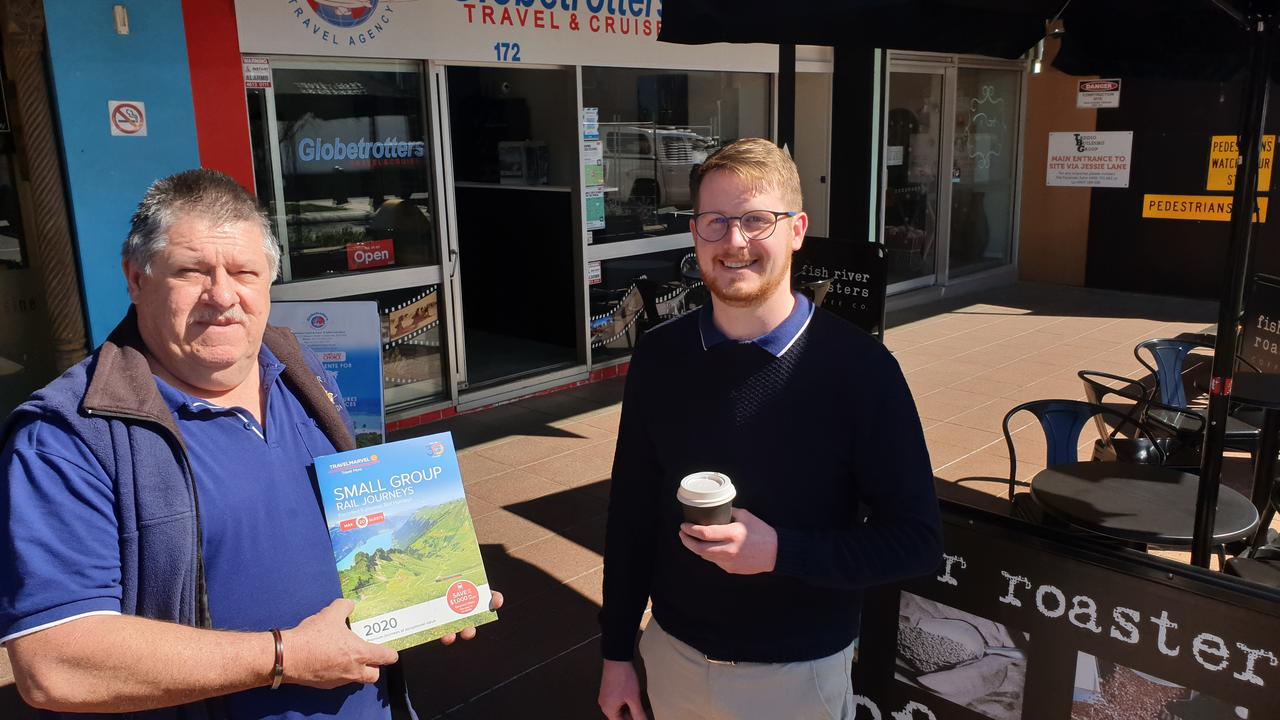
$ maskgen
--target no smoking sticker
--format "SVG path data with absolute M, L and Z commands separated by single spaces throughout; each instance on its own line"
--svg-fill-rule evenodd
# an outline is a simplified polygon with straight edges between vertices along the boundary
M 138 101 L 117 101 L 113 100 L 108 102 L 110 131 L 112 136 L 147 136 L 147 127 L 144 102 Z

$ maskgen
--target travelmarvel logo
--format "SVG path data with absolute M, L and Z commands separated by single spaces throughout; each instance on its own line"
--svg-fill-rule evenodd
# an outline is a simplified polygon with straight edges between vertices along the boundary
M 351 459 L 329 464 L 328 469 L 328 473 L 346 472 L 358 468 L 370 466 L 377 464 L 380 460 L 376 454 L 373 454 L 360 458 Z

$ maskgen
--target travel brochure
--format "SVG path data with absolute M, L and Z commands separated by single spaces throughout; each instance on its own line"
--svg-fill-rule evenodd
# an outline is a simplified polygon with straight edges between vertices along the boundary
M 491 593 L 464 491 L 451 434 L 447 432 L 317 457 L 315 467 L 343 595 L 356 603 L 349 625 L 359 637 L 399 650 L 428 642 L 462 629 L 498 619 L 489 609 Z

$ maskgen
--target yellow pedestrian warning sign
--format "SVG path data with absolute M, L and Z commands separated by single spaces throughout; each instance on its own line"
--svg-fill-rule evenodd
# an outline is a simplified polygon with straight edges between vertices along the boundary
M 1237 136 L 1231 135 L 1212 135 L 1206 190 L 1233 192 L 1236 173 L 1236 163 L 1239 152 L 1237 144 Z M 1259 163 L 1258 192 L 1269 192 L 1271 172 L 1273 163 L 1276 135 L 1264 135 Z
M 1161 195 L 1146 194 L 1143 198 L 1143 218 L 1152 218 L 1182 220 L 1227 221 L 1231 219 L 1233 200 L 1232 196 L 1215 196 Z M 1254 222 L 1265 223 L 1268 203 L 1268 198 L 1257 197 L 1258 208 L 1254 214 Z

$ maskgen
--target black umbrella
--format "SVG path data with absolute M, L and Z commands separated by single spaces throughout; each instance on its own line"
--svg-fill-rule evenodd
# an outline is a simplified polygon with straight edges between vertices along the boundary
M 841 49 L 878 48 L 1019 57 L 1044 37 L 1048 20 L 1063 30 L 1061 49 L 1053 65 L 1066 73 L 1223 80 L 1243 76 L 1244 91 L 1240 120 L 1238 168 L 1216 342 L 1196 516 L 1192 563 L 1207 567 L 1216 510 L 1240 305 L 1253 229 L 1258 163 L 1270 75 L 1273 70 L 1277 0 L 805 0 L 779 12 L 775 3 L 755 0 L 725 3 L 714 0 L 665 0 L 660 40 L 679 43 L 748 42 L 831 45 Z M 793 98 L 780 98 L 780 114 L 795 106 Z

